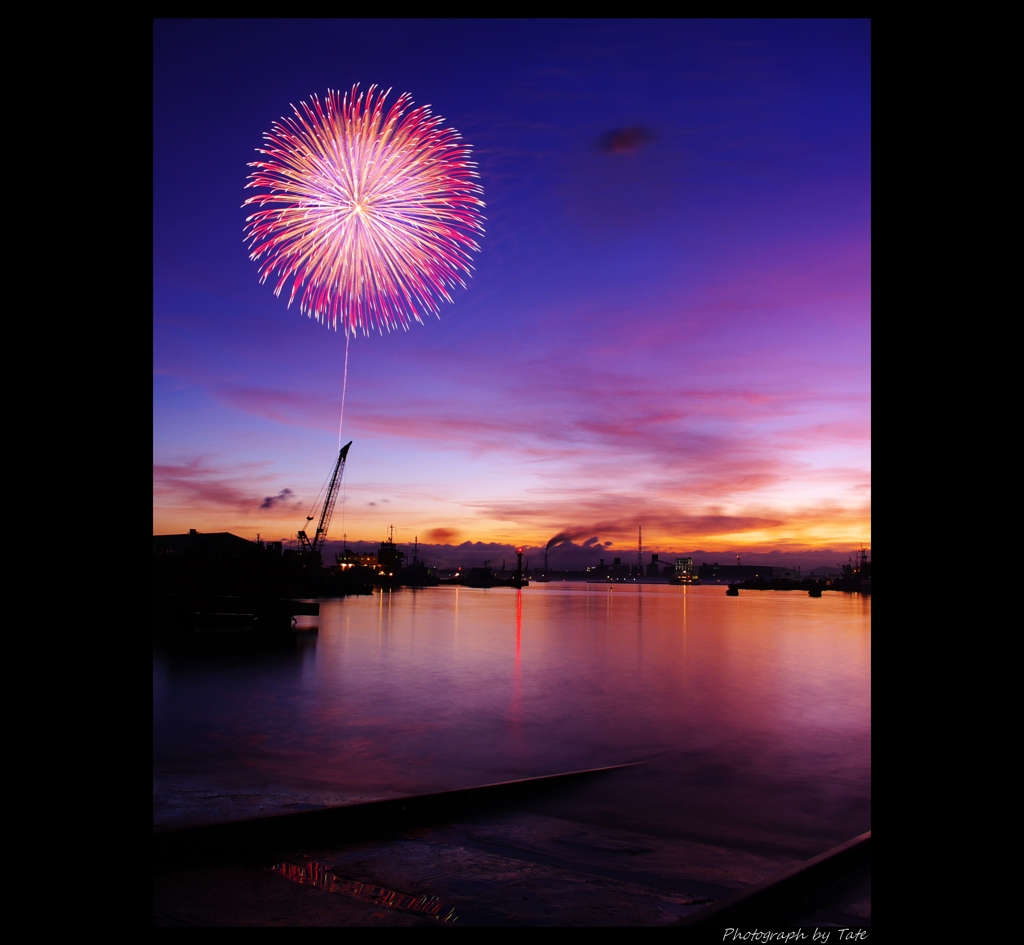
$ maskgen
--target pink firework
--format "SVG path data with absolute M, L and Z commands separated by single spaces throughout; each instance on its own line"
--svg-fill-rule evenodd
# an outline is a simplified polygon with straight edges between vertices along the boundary
M 402 94 L 385 114 L 385 97 L 372 85 L 364 97 L 355 85 L 347 96 L 330 90 L 322 103 L 316 96 L 294 109 L 294 116 L 275 121 L 245 186 L 270 191 L 249 197 L 243 205 L 261 207 L 246 219 L 245 236 L 252 260 L 260 262 L 260 282 L 275 274 L 275 296 L 291 281 L 289 307 L 298 294 L 300 311 L 347 333 L 408 327 L 410 319 L 421 322 L 423 313 L 437 314 L 440 300 L 451 301 L 450 291 L 472 273 L 471 252 L 480 250 L 474 235 L 483 233 L 482 190 L 470 150 L 454 129 L 442 127 L 444 119 L 432 116 L 429 106 L 414 108 L 410 95 Z

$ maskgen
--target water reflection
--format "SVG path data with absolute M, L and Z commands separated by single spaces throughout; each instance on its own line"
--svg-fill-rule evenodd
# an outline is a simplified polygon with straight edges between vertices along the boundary
M 648 764 L 589 787 L 569 801 L 574 818 L 701 839 L 815 853 L 870 828 L 870 601 L 857 595 L 809 596 L 770 591 L 727 598 L 721 588 L 563 584 L 510 589 L 429 588 L 322 602 L 318 642 L 287 654 L 156 655 L 154 667 L 154 766 L 157 791 L 282 796 L 317 803 L 330 796 L 368 797 L 446 789 L 638 760 Z M 511 660 L 509 630 L 515 622 L 515 654 Z M 604 593 L 604 608 L 591 596 Z
M 521 675 L 521 645 L 522 623 L 522 589 L 516 589 L 516 625 L 515 648 L 515 660 L 513 676 L 513 697 L 511 707 L 511 729 L 518 740 L 520 733 L 522 684 Z

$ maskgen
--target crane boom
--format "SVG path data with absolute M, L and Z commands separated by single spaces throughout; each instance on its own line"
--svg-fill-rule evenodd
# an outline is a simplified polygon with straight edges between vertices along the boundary
M 349 441 L 340 451 L 329 485 L 314 538 L 310 541 L 305 531 L 299 531 L 298 536 L 303 551 L 314 557 L 320 557 L 325 543 L 328 529 L 335 505 L 348 452 L 353 442 Z

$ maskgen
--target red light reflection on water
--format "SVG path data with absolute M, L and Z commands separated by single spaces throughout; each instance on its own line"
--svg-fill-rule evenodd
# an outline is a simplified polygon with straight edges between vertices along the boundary
M 518 738 L 520 733 L 522 693 L 521 678 L 521 641 L 522 619 L 522 590 L 518 588 L 516 604 L 516 639 L 515 660 L 513 678 L 513 696 L 510 714 L 511 728 Z
M 520 662 L 521 636 L 522 614 L 522 592 L 520 588 L 517 592 L 516 627 L 516 669 L 518 673 Z
M 297 883 L 315 886 L 346 895 L 377 905 L 436 918 L 442 922 L 453 923 L 457 920 L 454 907 L 445 905 L 435 896 L 428 895 L 412 896 L 371 884 L 345 879 L 333 873 L 322 863 L 311 861 L 303 866 L 286 862 L 274 864 L 269 870 Z

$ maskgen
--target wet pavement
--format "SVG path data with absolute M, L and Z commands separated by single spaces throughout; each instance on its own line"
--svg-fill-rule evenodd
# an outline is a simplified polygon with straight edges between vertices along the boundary
M 429 828 L 332 849 L 295 850 L 270 862 L 159 871 L 154 876 L 154 925 L 159 926 L 424 926 L 665 926 L 737 891 L 796 865 L 799 859 L 729 849 L 685 840 L 660 838 L 529 813 L 515 813 Z M 870 925 L 870 866 L 839 881 L 778 919 L 779 924 L 858 927 Z

